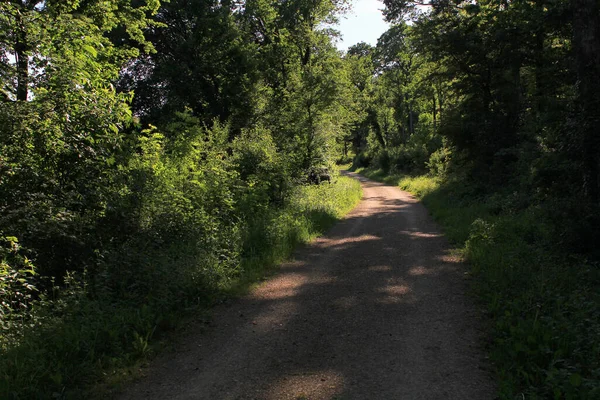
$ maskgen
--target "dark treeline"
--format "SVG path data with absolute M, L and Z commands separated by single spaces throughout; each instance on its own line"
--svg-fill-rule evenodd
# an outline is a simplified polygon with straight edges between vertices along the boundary
M 596 2 L 540 1 L 480 1 L 474 2 L 432 1 L 426 9 L 410 2 L 388 0 L 385 17 L 394 25 L 380 38 L 376 47 L 360 44 L 352 47 L 348 53 L 364 101 L 365 117 L 352 131 L 351 141 L 357 154 L 356 166 L 374 165 L 388 171 L 457 173 L 482 191 L 517 190 L 523 206 L 552 202 L 555 222 L 562 232 L 561 239 L 576 252 L 597 252 L 598 225 L 600 145 L 598 70 L 600 66 L 600 15 Z M 404 18 L 412 18 L 413 23 L 406 25 Z M 365 80 L 372 75 L 378 76 L 373 80 Z

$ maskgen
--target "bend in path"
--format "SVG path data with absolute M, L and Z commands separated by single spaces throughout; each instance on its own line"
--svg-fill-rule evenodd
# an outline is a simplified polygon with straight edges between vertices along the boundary
M 147 377 L 133 385 L 122 395 L 121 399 L 262 399 L 269 400 L 298 399 L 494 399 L 495 392 L 479 343 L 480 336 L 476 310 L 465 292 L 464 265 L 450 255 L 448 244 L 421 204 L 407 192 L 351 174 L 363 183 L 364 200 L 325 236 L 298 251 L 294 261 L 283 265 L 280 273 L 241 299 L 215 310 L 216 317 L 206 332 L 193 334 L 172 354 L 166 355 L 154 362 Z

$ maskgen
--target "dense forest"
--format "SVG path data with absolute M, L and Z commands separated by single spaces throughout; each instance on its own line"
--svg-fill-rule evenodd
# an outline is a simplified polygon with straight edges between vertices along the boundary
M 437 207 L 456 219 L 468 208 L 460 235 L 445 225 L 449 238 L 465 248 L 465 257 L 472 262 L 480 296 L 492 320 L 490 351 L 497 366 L 501 398 L 594 398 L 600 395 L 600 321 L 597 285 L 600 254 L 600 5 L 595 0 L 430 1 L 385 0 L 384 14 L 391 26 L 374 47 L 363 42 L 340 52 L 333 23 L 351 6 L 345 0 L 231 1 L 197 0 L 8 0 L 0 2 L 0 392 L 5 398 L 74 397 L 106 378 L 106 373 L 132 364 L 146 355 L 154 338 L 176 325 L 182 312 L 213 303 L 238 284 L 263 273 L 258 265 L 275 264 L 300 241 L 309 239 L 354 205 L 360 195 L 357 183 L 337 176 L 335 164 L 347 164 L 386 176 L 423 176 L 436 185 Z

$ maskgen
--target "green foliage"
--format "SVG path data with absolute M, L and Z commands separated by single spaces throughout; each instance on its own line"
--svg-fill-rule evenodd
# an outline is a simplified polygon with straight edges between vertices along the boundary
M 426 165 L 431 175 L 443 178 L 447 176 L 448 171 L 452 153 L 450 149 L 446 147 L 442 147 L 430 154 L 429 160 Z
M 277 149 L 270 131 L 261 127 L 242 131 L 241 136 L 235 139 L 232 144 L 234 164 L 240 177 L 246 184 L 247 195 L 243 198 L 247 201 L 244 205 L 244 214 L 248 216 L 259 214 L 274 204 L 280 205 L 285 203 L 293 184 L 290 178 L 290 167 L 289 162 Z
M 145 15 L 156 9 L 157 3 L 149 2 L 147 6 L 135 9 L 127 2 L 88 2 L 84 5 L 78 3 L 28 2 L 27 8 L 16 2 L 4 2 L 1 7 L 5 9 L 13 29 L 2 40 L 3 57 L 13 56 L 27 63 L 8 66 L 0 84 L 7 89 L 5 101 L 0 102 L 0 152 L 2 159 L 0 206 L 2 210 L 0 221 L 6 234 L 17 236 L 36 260 L 40 274 L 61 279 L 67 270 L 80 270 L 94 263 L 92 231 L 114 189 L 112 185 L 116 165 L 114 155 L 123 144 L 123 131 L 132 120 L 128 105 L 132 94 L 117 92 L 111 83 L 118 75 L 124 59 L 140 52 L 130 45 L 114 44 L 106 35 L 116 29 L 126 29 L 128 39 L 139 46 L 151 48 L 141 34 L 143 29 L 152 24 Z M 10 46 L 17 35 L 26 47 Z M 68 248 L 68 254 L 58 248 Z
M 151 312 L 148 306 L 137 307 L 91 300 L 85 286 L 79 283 L 75 277 L 69 276 L 62 288 L 55 287 L 48 296 L 43 296 L 35 302 L 32 312 L 22 316 L 29 322 L 22 331 L 18 341 L 3 348 L 0 369 L 3 378 L 0 384 L 0 392 L 4 398 L 41 398 L 86 397 L 83 393 L 73 389 L 84 384 L 90 385 L 102 376 L 102 372 L 107 368 L 114 368 L 136 357 L 137 346 L 136 339 L 137 332 L 151 332 L 156 323 L 157 315 Z
M 285 208 L 268 210 L 250 217 L 246 226 L 238 220 L 211 222 L 208 216 L 201 214 L 204 219 L 198 222 L 194 209 L 174 211 L 167 216 L 160 212 L 146 218 L 147 224 L 165 224 L 166 233 L 175 237 L 159 236 L 162 232 L 155 225 L 149 233 L 140 232 L 141 239 L 130 239 L 121 252 L 110 256 L 102 273 L 95 277 L 68 276 L 63 287 L 56 287 L 33 303 L 33 311 L 21 312 L 17 315 L 29 322 L 20 332 L 19 338 L 9 343 L 4 336 L 0 372 L 3 378 L 0 393 L 7 398 L 47 398 L 66 395 L 74 398 L 87 396 L 80 390 L 101 380 L 104 373 L 129 364 L 152 351 L 150 340 L 172 326 L 182 309 L 197 306 L 200 297 L 207 304 L 207 296 L 220 297 L 233 289 L 240 290 L 263 275 L 266 269 L 287 257 L 298 243 L 304 243 L 325 231 L 333 222 L 351 209 L 361 197 L 360 186 L 355 180 L 340 177 L 337 183 L 297 187 L 292 193 Z M 149 153 L 143 166 L 153 161 L 152 194 L 146 193 L 144 197 L 152 202 L 155 196 L 162 196 L 160 186 L 177 178 L 178 172 L 165 172 L 166 166 L 158 165 L 149 148 L 159 148 L 160 135 L 153 134 L 144 145 Z M 181 206 L 182 196 L 196 193 L 197 183 L 189 191 L 177 193 L 177 186 L 168 185 L 174 199 L 169 205 Z M 199 238 L 192 238 L 185 235 L 204 235 Z M 8 329 L 15 330 L 8 319 Z M 173 226 L 173 222 L 181 222 L 179 227 Z
M 120 225 L 136 233 L 126 232 L 104 256 L 99 274 L 104 280 L 102 285 L 117 293 L 141 301 L 149 296 L 173 303 L 176 296 L 184 304 L 189 296 L 197 298 L 204 290 L 215 290 L 221 283 L 236 276 L 239 262 L 239 249 L 241 218 L 236 208 L 238 176 L 226 155 L 228 130 L 217 124 L 211 131 L 200 128 L 195 118 L 182 114 L 181 120 L 168 126 L 170 139 L 152 130 L 145 131 L 135 145 L 139 150 L 123 168 L 122 186 L 110 209 L 120 212 L 101 223 L 113 228 Z M 177 276 L 186 278 L 183 285 L 176 289 L 177 282 L 167 277 L 174 271 L 154 267 L 154 262 L 176 266 Z M 153 279 L 139 281 L 139 275 L 153 274 Z
M 494 324 L 494 343 L 491 354 L 501 377 L 501 393 L 503 398 L 512 398 L 522 392 L 529 398 L 552 398 L 593 399 L 600 393 L 598 374 L 600 349 L 598 341 L 598 305 L 600 301 L 594 288 L 598 283 L 596 268 L 581 261 L 575 263 L 553 254 L 548 249 L 549 228 L 540 222 L 540 216 L 529 210 L 525 213 L 497 218 L 493 223 L 476 220 L 465 248 L 467 257 L 472 263 L 479 282 L 477 289 L 484 300 Z
M 306 185 L 297 187 L 291 192 L 287 207 L 251 220 L 244 239 L 244 255 L 242 261 L 243 274 L 240 281 L 232 287 L 238 290 L 245 288 L 244 284 L 255 280 L 263 276 L 265 269 L 283 260 L 289 256 L 298 244 L 305 243 L 322 234 L 336 221 L 348 212 L 358 203 L 362 196 L 360 185 L 356 180 L 344 177 L 338 177 L 331 183 L 323 183 L 319 185 Z
M 143 121 L 162 127 L 187 107 L 204 123 L 210 125 L 215 118 L 223 123 L 230 122 L 235 131 L 247 126 L 255 111 L 259 71 L 257 67 L 257 49 L 239 22 L 241 15 L 234 12 L 231 2 L 226 4 L 211 0 L 171 0 L 162 4 L 156 18 L 162 26 L 147 33 L 147 38 L 154 46 L 157 52 L 132 59 L 120 79 L 119 86 L 125 91 L 134 91 L 135 95 L 132 105 L 134 111 L 141 116 Z
M 332 33 L 322 25 L 335 19 L 334 12 L 345 8 L 345 1 L 273 3 L 252 0 L 243 6 L 208 0 L 178 1 L 28 1 L 1 2 L 0 7 L 0 223 L 2 227 L 0 291 L 2 326 L 0 366 L 0 398 L 87 397 L 80 389 L 95 385 L 105 373 L 149 354 L 153 338 L 171 327 L 184 311 L 208 305 L 231 289 L 243 286 L 289 254 L 296 245 L 318 235 L 358 201 L 360 189 L 356 182 L 334 177 L 334 184 L 303 186 L 312 171 L 332 166 L 359 108 L 351 95 L 350 73 L 332 43 Z
M 28 322 L 24 318 L 31 308 L 31 304 L 36 297 L 38 291 L 35 285 L 35 278 L 36 274 L 35 267 L 25 255 L 19 245 L 17 238 L 11 237 L 2 237 L 2 247 L 0 247 L 0 345 L 1 349 L 9 344 L 18 341 L 24 327 Z

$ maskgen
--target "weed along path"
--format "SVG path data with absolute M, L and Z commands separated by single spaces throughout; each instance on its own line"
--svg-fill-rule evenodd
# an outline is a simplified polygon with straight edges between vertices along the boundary
M 480 337 L 476 311 L 466 293 L 465 267 L 449 254 L 448 244 L 421 204 L 406 192 L 351 174 L 362 181 L 364 196 L 362 202 L 326 235 L 298 251 L 294 261 L 284 264 L 280 272 L 242 298 L 215 309 L 215 317 L 204 332 L 193 333 L 178 345 L 176 351 L 155 361 L 146 376 L 122 394 L 121 399 L 262 399 L 266 400 L 301 399 L 357 399 L 361 400 L 466 399 L 483 400 L 495 398 L 495 390 L 482 352 L 478 345 Z

